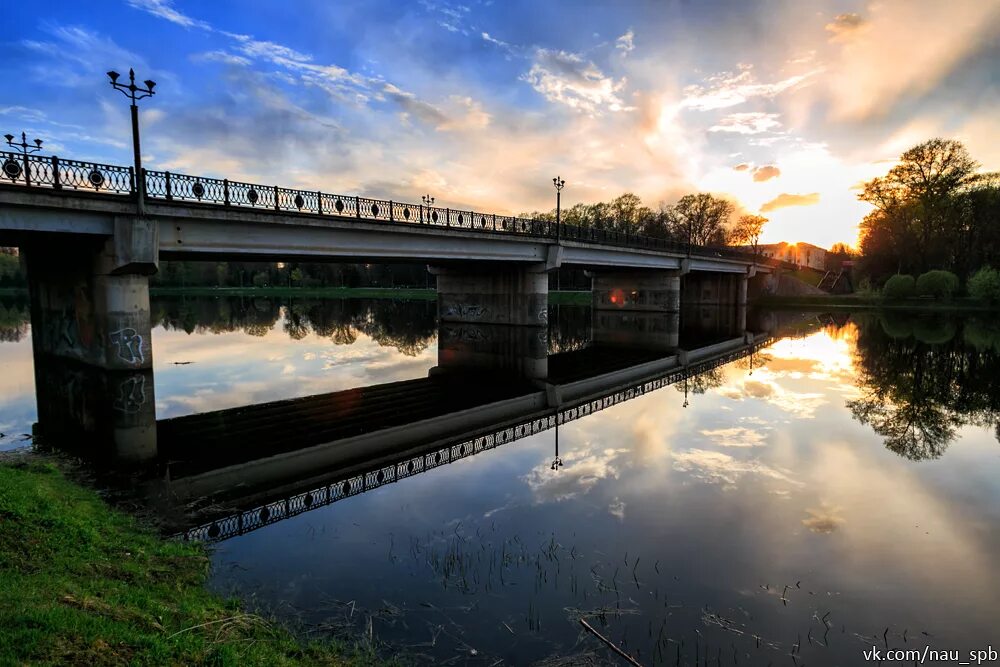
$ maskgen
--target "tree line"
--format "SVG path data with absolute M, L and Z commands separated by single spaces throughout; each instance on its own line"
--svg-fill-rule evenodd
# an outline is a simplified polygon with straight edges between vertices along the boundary
M 947 270 L 955 274 L 963 283 L 982 267 L 1000 268 L 1000 174 L 978 172 L 980 166 L 961 142 L 937 138 L 912 147 L 901 155 L 899 162 L 884 175 L 865 182 L 858 198 L 876 207 L 863 220 L 860 227 L 860 271 L 879 286 L 894 274 L 919 275 L 935 269 Z
M 565 224 L 606 231 L 618 231 L 704 246 L 749 245 L 756 247 L 767 219 L 761 216 L 746 214 L 734 217 L 737 209 L 733 202 L 710 193 L 698 193 L 685 195 L 672 205 L 661 201 L 655 208 L 643 204 L 637 195 L 627 192 L 610 201 L 591 204 L 579 203 L 560 212 L 561 221 Z M 550 221 L 556 221 L 557 211 L 521 213 L 521 216 Z

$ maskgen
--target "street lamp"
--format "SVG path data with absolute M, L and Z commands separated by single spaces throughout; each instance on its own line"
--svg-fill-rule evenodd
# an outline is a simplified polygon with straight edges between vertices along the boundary
M 428 209 L 432 207 L 435 201 L 434 197 L 428 194 L 422 195 L 422 201 L 424 205 L 428 207 Z M 421 222 L 423 222 L 423 212 L 421 208 Z M 432 214 L 428 214 L 428 219 L 432 219 Z M 432 221 L 436 222 L 436 218 Z
M 22 153 L 24 166 L 23 168 L 25 181 L 25 185 L 30 185 L 30 169 L 28 159 L 28 155 L 41 150 L 42 140 L 36 138 L 33 141 L 33 145 L 27 142 L 25 132 L 21 132 L 21 143 L 14 143 L 15 136 L 11 134 L 4 135 L 8 145 L 13 148 L 17 149 Z M 5 175 L 15 181 L 20 174 L 22 168 L 13 160 L 8 158 L 3 164 L 2 168 Z
M 144 81 L 145 89 L 136 85 L 134 69 L 129 69 L 129 84 L 118 83 L 120 74 L 114 70 L 106 72 L 113 88 L 123 93 L 131 102 L 130 108 L 134 157 L 134 174 L 136 185 L 137 204 L 140 214 L 144 209 L 144 181 L 141 164 L 140 140 L 137 101 L 154 95 L 155 82 L 151 80 Z
M 557 192 L 557 206 L 556 213 L 557 235 L 557 242 L 561 240 L 561 192 L 566 182 L 558 176 L 552 179 L 553 184 Z

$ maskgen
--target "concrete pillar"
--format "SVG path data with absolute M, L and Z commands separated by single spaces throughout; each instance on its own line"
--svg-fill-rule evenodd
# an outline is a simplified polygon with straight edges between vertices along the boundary
M 543 264 L 526 266 L 494 265 L 479 266 L 471 264 L 467 267 L 429 267 L 430 272 L 436 276 L 437 281 L 439 322 L 529 326 L 548 326 L 548 278 Z
M 40 436 L 60 446 L 79 446 L 120 460 L 143 461 L 156 456 L 156 434 L 148 276 L 129 272 L 149 265 L 115 247 L 113 239 L 103 242 L 62 238 L 24 247 L 29 279 L 33 346 Z
M 521 326 L 441 322 L 439 326 L 438 345 L 438 365 L 432 373 L 457 373 L 473 371 L 495 372 L 518 377 L 536 380 L 546 380 L 548 376 L 548 329 L 544 326 Z
M 592 278 L 593 309 L 600 310 L 647 312 L 678 312 L 680 308 L 680 271 L 659 271 L 657 272 L 594 272 Z
M 659 271 L 655 272 L 595 272 L 592 276 L 593 343 L 614 346 L 623 346 L 662 350 L 673 350 L 678 346 L 680 299 L 680 271 Z

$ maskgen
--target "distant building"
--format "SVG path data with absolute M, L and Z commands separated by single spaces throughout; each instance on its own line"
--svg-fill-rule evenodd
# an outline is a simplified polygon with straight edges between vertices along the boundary
M 771 258 L 822 271 L 825 267 L 827 250 L 817 246 L 802 242 L 791 244 L 784 242 L 773 244 L 758 244 L 758 252 L 764 257 Z M 748 250 L 753 250 L 749 247 L 744 247 Z

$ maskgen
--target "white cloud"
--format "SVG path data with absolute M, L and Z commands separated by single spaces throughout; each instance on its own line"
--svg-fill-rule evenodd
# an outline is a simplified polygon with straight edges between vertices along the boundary
M 615 45 L 615 48 L 621 51 L 623 55 L 627 55 L 634 50 L 634 33 L 632 29 L 629 29 L 626 33 L 617 38 Z
M 171 0 L 126 0 L 131 7 L 145 11 L 153 15 L 186 28 L 197 28 L 205 30 L 212 30 L 211 26 L 206 22 L 192 18 L 176 10 L 173 6 Z
M 733 113 L 722 118 L 717 124 L 710 127 L 709 132 L 726 132 L 742 134 L 757 134 L 769 131 L 782 126 L 778 120 L 780 113 L 748 112 L 745 113 Z
M 529 72 L 521 77 L 551 101 L 564 104 L 574 109 L 593 115 L 598 115 L 604 110 L 617 111 L 630 110 L 619 96 L 626 83 L 625 79 L 618 80 L 606 75 L 592 62 L 584 60 L 581 56 L 564 50 L 536 49 L 534 63 Z
M 708 78 L 704 85 L 692 85 L 684 89 L 685 96 L 681 103 L 682 107 L 705 111 L 726 108 L 741 104 L 753 98 L 771 98 L 802 83 L 818 72 L 818 70 L 785 78 L 771 83 L 758 83 L 750 66 L 744 65 L 739 73 L 724 72 Z

